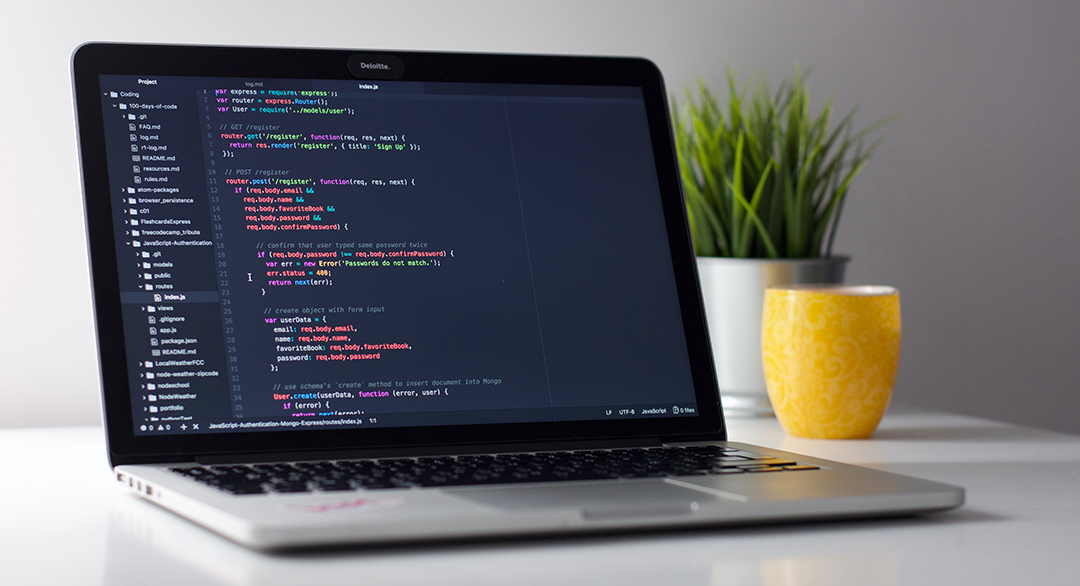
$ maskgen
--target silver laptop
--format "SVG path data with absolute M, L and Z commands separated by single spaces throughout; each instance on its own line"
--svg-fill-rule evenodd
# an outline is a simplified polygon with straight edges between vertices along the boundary
M 727 441 L 680 187 L 662 78 L 654 65 L 643 59 L 90 44 L 75 51 L 73 68 L 107 435 L 117 479 L 143 497 L 244 545 L 265 549 L 321 545 L 734 524 L 917 513 L 955 507 L 964 500 L 960 488 Z

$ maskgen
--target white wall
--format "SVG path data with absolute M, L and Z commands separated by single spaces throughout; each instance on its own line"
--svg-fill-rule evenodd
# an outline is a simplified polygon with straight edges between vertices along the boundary
M 699 76 L 719 88 L 726 62 L 743 73 L 762 70 L 775 80 L 791 72 L 795 62 L 817 67 L 810 81 L 819 98 L 836 91 L 840 108 L 863 104 L 857 122 L 867 123 L 899 111 L 907 116 L 887 129 L 888 140 L 857 183 L 840 231 L 837 249 L 855 256 L 848 280 L 898 285 L 902 292 L 905 332 L 903 362 L 895 400 L 909 404 L 938 407 L 1080 433 L 1080 264 L 1074 259 L 1080 245 L 1080 41 L 1080 3 L 1070 0 L 958 0 L 670 1 L 666 2 L 568 1 L 367 2 L 354 0 L 149 2 L 41 0 L 5 7 L 0 29 L 0 271 L 0 426 L 87 424 L 99 419 L 97 378 L 68 72 L 69 53 L 87 40 L 443 50 L 643 55 L 657 61 L 675 92 Z

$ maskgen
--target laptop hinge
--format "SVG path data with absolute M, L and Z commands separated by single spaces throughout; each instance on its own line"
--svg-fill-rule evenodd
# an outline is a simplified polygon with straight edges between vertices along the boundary
M 194 457 L 196 463 L 208 465 L 291 461 L 310 461 L 379 458 L 396 458 L 504 453 L 521 453 L 545 451 L 558 451 L 644 447 L 659 447 L 665 443 L 659 438 L 634 438 L 630 439 L 585 440 L 469 445 L 451 445 L 339 450 L 204 455 Z

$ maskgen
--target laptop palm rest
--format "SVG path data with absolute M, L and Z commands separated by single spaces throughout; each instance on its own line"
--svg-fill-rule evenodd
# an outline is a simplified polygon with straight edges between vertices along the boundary
M 512 510 L 547 508 L 579 508 L 584 518 L 605 519 L 629 517 L 688 515 L 697 510 L 700 504 L 710 503 L 720 499 L 720 495 L 671 484 L 659 479 L 650 480 L 595 483 L 581 483 L 535 486 L 505 486 L 451 489 L 445 492 L 482 504 Z

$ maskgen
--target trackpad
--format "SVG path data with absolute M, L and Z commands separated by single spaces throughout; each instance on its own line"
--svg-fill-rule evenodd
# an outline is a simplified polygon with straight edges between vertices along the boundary
M 698 509 L 698 503 L 712 501 L 715 497 L 698 491 L 671 485 L 661 481 L 646 480 L 631 482 L 577 483 L 571 484 L 490 487 L 447 490 L 447 493 L 487 505 L 513 510 L 547 508 L 579 508 L 587 519 L 666 515 L 688 515 Z

